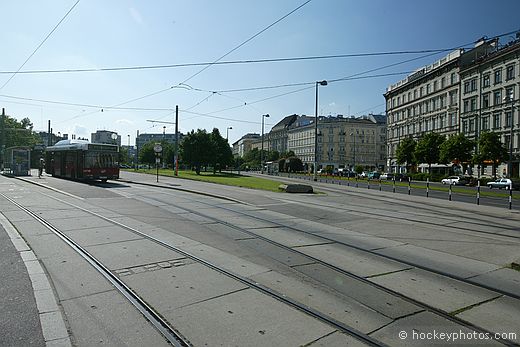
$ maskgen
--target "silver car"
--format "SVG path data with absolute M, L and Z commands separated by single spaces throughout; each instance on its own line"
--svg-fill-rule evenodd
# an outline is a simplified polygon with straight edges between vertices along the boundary
M 503 189 L 501 188 L 509 189 L 511 186 L 512 182 L 510 179 L 506 178 L 502 178 L 498 179 L 494 180 L 496 181 L 488 182 L 487 185 L 490 189 L 494 188 Z

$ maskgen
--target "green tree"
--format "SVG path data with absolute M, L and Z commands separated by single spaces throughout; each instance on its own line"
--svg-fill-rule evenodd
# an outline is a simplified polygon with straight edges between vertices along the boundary
M 260 166 L 260 152 L 257 148 L 253 148 L 253 149 L 244 154 L 243 158 L 244 160 L 244 164 L 242 164 L 246 167 L 253 168 L 259 168 Z
M 427 163 L 429 168 L 429 174 L 431 174 L 431 167 L 432 163 L 438 163 L 440 159 L 440 147 L 445 140 L 445 137 L 437 133 L 431 132 L 422 137 L 417 143 L 414 153 L 417 162 L 422 163 Z
M 267 161 L 276 161 L 280 159 L 280 153 L 278 151 L 274 150 L 269 152 L 268 151 Z
M 479 153 L 475 153 L 473 157 L 474 162 L 478 163 L 482 165 L 486 161 L 492 162 L 492 173 L 495 178 L 496 176 L 496 169 L 499 164 L 507 160 L 509 157 L 508 151 L 505 146 L 500 140 L 500 136 L 498 133 L 490 132 L 481 132 L 480 136 L 478 141 Z
M 400 142 L 396 150 L 396 157 L 398 165 L 406 164 L 407 171 L 410 172 L 412 167 L 417 163 L 414 154 L 417 144 L 417 143 L 413 138 L 407 137 Z
M 7 148 L 17 146 L 26 146 L 31 147 L 42 142 L 41 138 L 33 130 L 33 124 L 29 118 L 24 118 L 20 121 L 18 121 L 14 118 L 10 116 L 6 115 L 4 118 L 4 122 L 3 126 L 4 134 L 2 134 L 3 138 L 3 145 Z
M 207 166 L 212 160 L 212 156 L 214 156 L 214 151 L 212 145 L 211 136 L 204 130 L 198 129 L 197 132 L 193 130 L 185 136 L 180 146 L 181 154 L 183 162 L 195 169 L 198 176 L 202 166 Z
M 159 155 L 161 162 L 166 164 L 173 163 L 174 151 L 174 146 L 170 143 L 164 140 L 159 142 L 155 141 L 151 141 L 143 145 L 139 152 L 139 159 L 140 163 L 145 163 L 151 165 L 155 165 L 157 156 L 156 152 L 154 150 L 154 146 L 158 143 L 162 146 L 162 151 Z
M 228 143 L 228 141 L 221 136 L 218 129 L 214 128 L 210 136 L 211 146 L 210 150 L 212 153 L 211 157 L 212 161 L 213 171 L 215 173 L 217 169 L 221 172 L 222 167 L 226 167 L 233 164 L 233 156 L 232 151 Z
M 469 162 L 472 158 L 472 154 L 475 142 L 465 137 L 466 136 L 462 133 L 449 137 L 446 141 L 442 143 L 440 147 L 439 160 L 440 163 L 445 163 L 456 162 L 465 163 Z M 463 169 L 464 172 L 464 166 Z
M 285 161 L 286 172 L 299 172 L 303 171 L 303 163 L 300 158 L 296 157 L 297 156 L 288 157 Z

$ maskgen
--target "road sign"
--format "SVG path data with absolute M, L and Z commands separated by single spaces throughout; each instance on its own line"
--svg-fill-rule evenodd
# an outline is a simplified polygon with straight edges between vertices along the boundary
M 162 152 L 162 146 L 159 144 L 155 144 L 154 147 L 154 152 L 158 153 Z

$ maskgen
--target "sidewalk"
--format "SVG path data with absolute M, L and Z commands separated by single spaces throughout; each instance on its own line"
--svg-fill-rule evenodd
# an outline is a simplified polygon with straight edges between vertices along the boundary
M 5 217 L 0 213 L 0 332 L 0 346 L 71 346 L 67 330 L 50 284 L 39 262 L 32 251 Z

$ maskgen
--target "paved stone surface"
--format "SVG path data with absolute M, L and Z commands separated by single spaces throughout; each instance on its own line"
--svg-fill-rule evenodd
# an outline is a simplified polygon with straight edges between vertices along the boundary
M 400 259 L 440 271 L 446 272 L 456 276 L 466 278 L 492 271 L 498 268 L 499 266 L 472 259 L 462 257 L 411 245 L 397 246 L 399 247 L 387 248 L 375 251 L 378 253 L 391 256 Z
M 282 227 L 277 227 L 275 228 L 266 228 L 256 229 L 250 230 L 255 234 L 289 247 L 296 247 L 330 243 L 331 241 L 324 240 L 323 238 L 316 237 L 312 235 L 307 235 L 300 232 L 289 229 Z
M 307 345 L 307 346 L 312 347 L 341 347 L 348 346 L 355 347 L 364 346 L 368 346 L 368 345 L 348 335 L 337 332 L 331 334 L 321 338 L 318 340 Z
M 259 274 L 252 277 L 253 280 L 276 291 L 294 299 L 301 303 L 310 307 L 314 307 L 331 317 L 365 333 L 373 331 L 391 322 L 391 319 L 371 309 L 351 298 L 345 297 L 326 289 L 325 287 L 298 278 L 298 279 L 280 274 L 271 270 L 270 272 Z
M 482 339 L 478 339 L 478 334 L 475 336 L 473 331 L 453 322 L 427 312 L 423 312 L 401 319 L 370 335 L 390 346 L 473 346 L 477 345 L 488 346 L 500 346 L 502 345 L 481 335 Z M 456 335 L 457 340 L 453 341 Z M 441 334 L 445 334 L 441 338 Z
M 492 288 L 497 288 L 520 296 L 520 271 L 515 270 L 507 268 L 503 268 L 497 270 L 482 274 L 471 278 L 471 280 L 488 286 Z
M 334 329 L 316 320 L 301 312 L 286 306 L 280 305 L 278 301 L 250 289 L 219 296 L 212 300 L 203 301 L 174 310 L 165 312 L 165 317 L 183 332 L 195 346 L 213 346 L 217 340 L 219 345 L 228 346 L 299 346 L 307 344 L 332 333 Z
M 335 244 L 329 244 L 327 245 L 322 245 L 299 247 L 298 251 L 316 258 L 359 276 L 366 277 L 378 275 L 390 272 L 400 271 L 409 268 L 410 266 L 386 259 L 376 255 L 372 255 L 362 251 Z
M 321 265 L 314 265 L 297 266 L 295 269 L 321 282 L 326 283 L 333 289 L 344 295 L 353 299 L 390 318 L 398 318 L 409 315 L 415 312 L 423 310 L 416 306 L 376 288 L 370 285 L 351 278 Z
M 73 333 L 72 338 L 75 346 L 97 346 L 101 345 L 112 346 L 171 346 L 157 330 L 149 324 L 135 308 L 128 304 L 127 300 L 114 290 L 62 301 L 62 305 L 67 313 L 68 322 Z
M 440 309 L 446 312 L 453 312 L 497 297 L 499 294 L 454 280 L 419 269 L 413 269 L 372 278 L 369 280 L 419 301 Z
M 481 304 L 458 314 L 457 316 L 472 323 L 494 332 L 505 333 L 504 338 L 509 339 L 519 344 L 520 344 L 520 301 L 506 297 L 502 297 L 495 300 Z
M 258 252 L 278 261 L 288 266 L 292 266 L 308 264 L 314 262 L 308 258 L 308 257 L 296 254 L 290 250 L 286 250 L 270 243 L 259 239 L 249 239 L 245 240 L 240 240 L 239 242 Z
M 82 229 L 68 230 L 65 234 L 84 247 L 106 244 L 118 242 L 143 239 L 143 236 L 130 232 L 122 227 L 111 225 L 113 226 L 98 227 Z
M 144 272 L 122 278 L 125 283 L 135 290 L 139 292 L 142 298 L 155 307 L 161 307 L 161 312 L 164 310 L 172 310 L 199 302 L 208 300 L 233 292 L 245 289 L 247 286 L 233 280 L 228 277 L 199 264 L 191 264 L 185 266 L 166 268 L 156 271 L 148 272 Z M 150 285 L 154 283 L 161 283 L 161 285 Z

